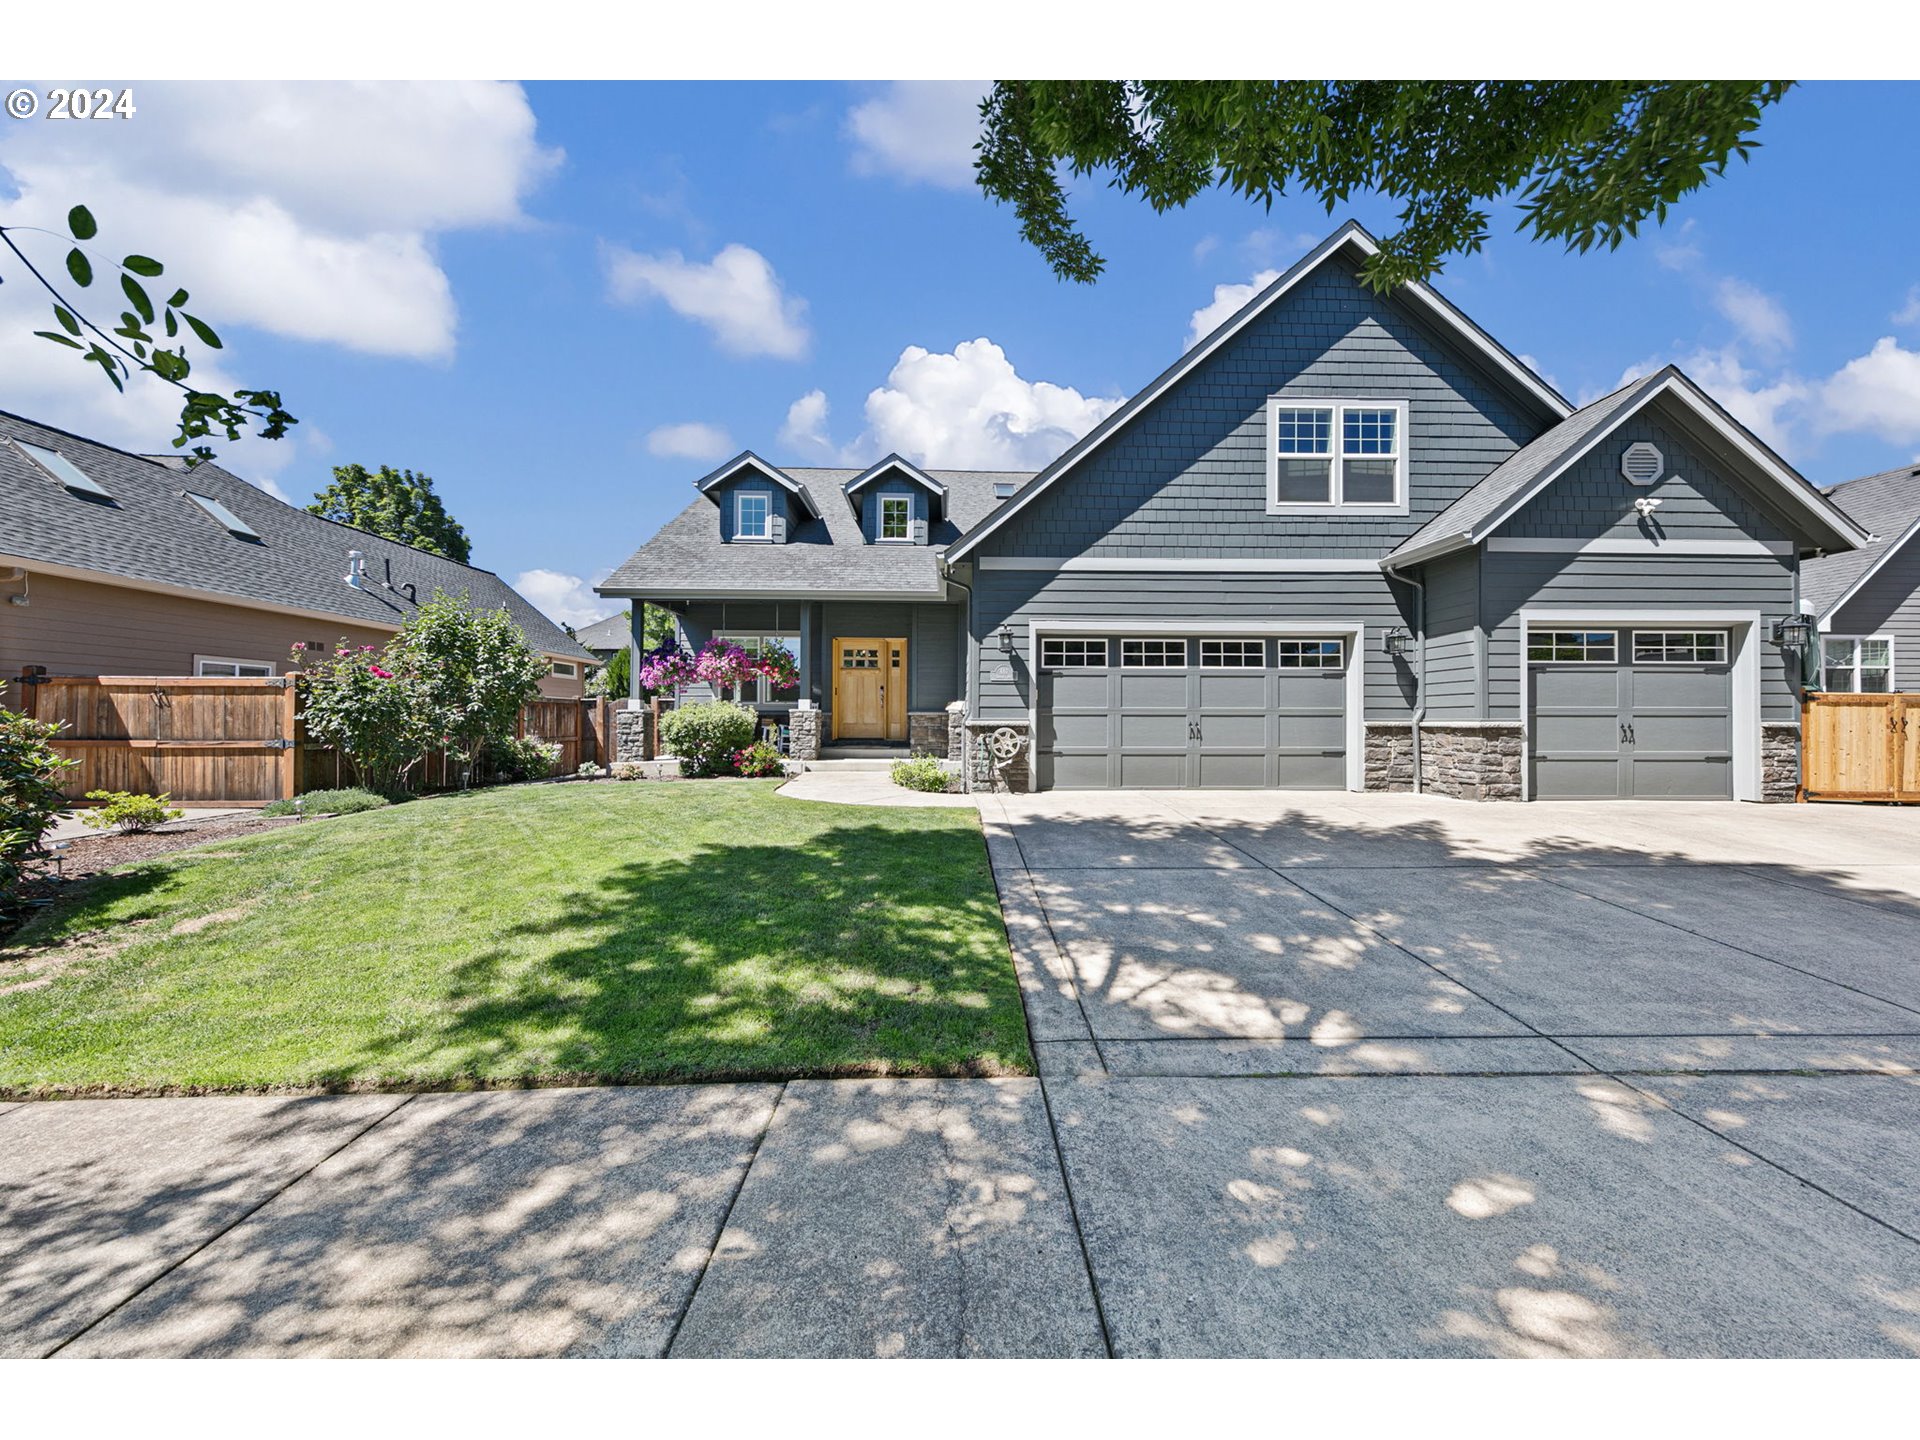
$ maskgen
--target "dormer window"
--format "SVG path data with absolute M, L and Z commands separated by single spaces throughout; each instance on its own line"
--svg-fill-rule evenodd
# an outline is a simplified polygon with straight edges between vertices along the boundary
M 771 537 L 771 499 L 766 493 L 742 492 L 735 496 L 735 539 L 764 540 Z
M 879 538 L 888 541 L 907 541 L 911 536 L 911 499 L 906 496 L 887 495 L 880 497 L 880 521 Z
M 1398 401 L 1297 401 L 1276 396 L 1268 405 L 1268 513 L 1299 515 L 1333 512 L 1403 514 L 1407 511 L 1406 404 Z

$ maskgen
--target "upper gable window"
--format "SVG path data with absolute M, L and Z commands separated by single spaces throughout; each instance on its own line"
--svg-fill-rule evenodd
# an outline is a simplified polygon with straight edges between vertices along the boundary
M 771 502 L 768 494 L 757 492 L 739 492 L 735 498 L 735 539 L 770 539 L 771 529 Z
M 1332 511 L 1403 515 L 1407 509 L 1406 404 L 1398 401 L 1298 401 L 1277 397 L 1268 405 L 1268 512 L 1274 514 L 1312 514 Z
M 883 540 L 906 540 L 910 538 L 911 513 L 911 500 L 908 496 L 887 495 L 880 497 L 880 524 L 879 537 Z

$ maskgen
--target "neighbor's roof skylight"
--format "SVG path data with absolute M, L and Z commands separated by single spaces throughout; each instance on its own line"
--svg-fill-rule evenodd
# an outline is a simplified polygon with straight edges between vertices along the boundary
M 255 530 L 218 500 L 195 492 L 185 492 L 187 498 L 193 501 L 210 516 L 235 535 L 247 539 L 257 540 L 261 538 Z
M 16 439 L 14 443 L 54 478 L 71 491 L 96 498 L 113 500 L 112 494 L 93 480 L 59 453 Z

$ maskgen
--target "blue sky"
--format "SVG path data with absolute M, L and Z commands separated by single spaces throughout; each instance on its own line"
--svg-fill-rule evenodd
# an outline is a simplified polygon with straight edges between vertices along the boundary
M 475 561 L 508 576 L 560 618 L 581 621 L 608 608 L 584 590 L 688 501 L 691 480 L 741 447 L 790 463 L 856 463 L 896 448 L 931 464 L 1038 466 L 1179 354 L 1200 312 L 1287 264 L 1350 213 L 1380 233 L 1394 225 L 1390 206 L 1362 201 L 1332 217 L 1307 200 L 1261 209 L 1222 195 L 1163 216 L 1096 186 L 1077 197 L 1077 213 L 1110 269 L 1093 287 L 1060 283 L 967 179 L 968 86 L 571 84 L 354 88 L 137 86 L 140 114 L 122 126 L 0 128 L 0 217 L 32 222 L 86 199 L 105 233 L 166 258 L 229 338 L 217 377 L 279 386 L 302 421 L 293 443 L 235 447 L 230 466 L 303 502 L 345 460 L 426 469 L 475 540 Z M 1676 359 L 1817 482 L 1832 483 L 1920 456 L 1920 203 L 1897 138 L 1920 133 L 1920 85 L 1818 84 L 1797 90 L 1767 118 L 1757 155 L 1618 253 L 1578 256 L 1520 239 L 1503 211 L 1485 253 L 1450 262 L 1439 288 L 1578 401 L 1612 388 L 1629 372 Z M 159 448 L 170 433 L 164 394 L 117 400 L 104 385 L 18 333 L 0 336 L 0 406 L 135 448 Z M 27 297 L 11 278 L 0 290 L 0 321 L 15 333 Z

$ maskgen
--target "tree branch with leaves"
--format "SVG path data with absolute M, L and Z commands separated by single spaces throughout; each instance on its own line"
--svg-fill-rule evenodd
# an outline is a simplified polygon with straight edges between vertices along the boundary
M 131 254 L 116 262 L 98 262 L 86 243 L 97 239 L 98 225 L 87 206 L 74 206 L 67 215 L 69 235 L 30 226 L 0 226 L 0 243 L 50 298 L 57 329 L 35 331 L 36 336 L 80 353 L 83 363 L 97 366 L 119 392 L 136 373 L 150 374 L 183 394 L 178 431 L 170 444 L 187 452 L 189 466 L 214 457 L 213 449 L 200 442 L 218 432 L 231 442 L 250 432 L 266 439 L 281 439 L 298 420 L 284 409 L 278 390 L 236 389 L 230 394 L 203 390 L 188 383 L 194 369 L 182 328 L 210 351 L 224 348 L 219 335 L 208 323 L 185 309 L 191 298 L 184 288 L 176 288 L 158 305 L 142 282 L 163 277 L 163 263 L 145 255 Z M 116 272 L 128 309 L 119 313 L 119 324 L 109 331 L 35 264 L 16 236 L 45 235 L 67 245 L 64 271 L 75 292 L 89 290 L 100 273 Z M 157 327 L 173 348 L 151 333 Z
M 1106 266 L 1071 216 L 1063 178 L 1108 173 L 1112 187 L 1144 199 L 1158 212 L 1179 208 L 1209 189 L 1226 189 L 1267 206 L 1295 190 L 1319 200 L 1330 214 L 1359 191 L 1401 202 L 1400 227 L 1368 262 L 1363 277 L 1380 291 L 1433 277 L 1451 255 L 1476 253 L 1487 239 L 1491 203 L 1512 196 L 1523 216 L 1519 229 L 1579 252 L 1617 245 L 1757 148 L 1752 135 L 1792 82 L 1436 82 L 1154 81 L 997 81 L 983 105 L 975 178 L 986 194 L 1013 207 L 1023 235 L 1061 278 L 1091 283 Z

